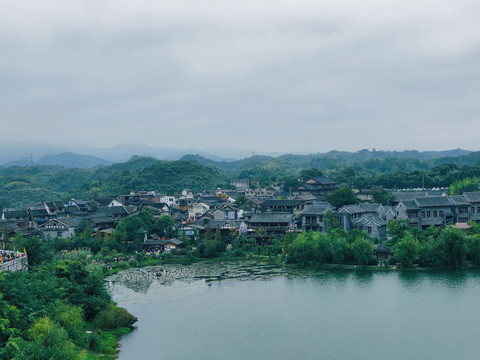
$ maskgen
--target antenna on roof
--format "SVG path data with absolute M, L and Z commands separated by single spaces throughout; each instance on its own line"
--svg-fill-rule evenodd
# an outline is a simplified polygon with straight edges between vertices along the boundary
M 31 165 L 33 166 L 33 153 L 29 154 L 31 155 L 30 158 Z

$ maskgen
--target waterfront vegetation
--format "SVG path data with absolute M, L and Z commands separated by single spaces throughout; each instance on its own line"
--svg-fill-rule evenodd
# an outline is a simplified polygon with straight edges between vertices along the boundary
M 119 334 L 129 331 L 136 318 L 123 309 L 115 307 L 106 291 L 103 278 L 107 272 L 104 267 L 96 266 L 92 263 L 92 252 L 88 250 L 79 250 L 55 252 L 54 245 L 35 238 L 24 238 L 20 236 L 13 239 L 6 247 L 14 245 L 27 251 L 31 265 L 28 272 L 0 272 L 0 359 L 10 360 L 43 359 L 115 359 L 117 351 L 117 338 Z
M 261 229 L 256 231 L 252 236 L 238 235 L 233 232 L 227 235 L 221 233 L 220 229 L 207 229 L 204 237 L 198 240 L 182 238 L 187 247 L 160 254 L 151 253 L 147 255 L 141 248 L 144 233 L 171 232 L 173 225 L 172 218 L 154 219 L 150 212 L 143 211 L 122 220 L 113 234 L 104 238 L 98 236 L 84 223 L 80 228 L 80 232 L 72 239 L 56 239 L 52 241 L 18 235 L 6 243 L 7 248 L 25 249 L 29 257 L 30 268 L 28 272 L 0 273 L 0 280 L 0 359 L 107 359 L 115 357 L 118 334 L 127 331 L 137 319 L 114 305 L 106 291 L 103 278 L 107 275 L 128 268 L 170 263 L 189 264 L 200 261 L 259 259 L 284 265 L 321 267 L 338 266 L 376 268 L 377 262 L 373 254 L 375 243 L 365 232 L 354 230 L 347 233 L 337 227 L 332 218 L 330 233 L 304 232 L 296 234 L 288 232 L 284 235 L 271 236 Z M 390 239 L 384 243 L 396 252 L 387 264 L 394 265 L 401 264 L 403 268 L 461 268 L 480 265 L 480 225 L 472 223 L 472 228 L 466 231 L 450 227 L 421 230 L 409 226 L 406 222 L 392 221 L 389 225 Z

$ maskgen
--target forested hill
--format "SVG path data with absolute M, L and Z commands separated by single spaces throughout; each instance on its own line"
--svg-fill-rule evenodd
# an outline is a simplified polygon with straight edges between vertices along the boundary
M 127 162 L 87 169 L 71 168 L 47 165 L 0 167 L 0 207 L 19 207 L 35 202 L 53 200 L 61 200 L 66 201 L 72 198 L 89 199 L 100 196 L 113 196 L 128 193 L 132 190 L 154 190 L 159 192 L 180 191 L 185 188 L 189 188 L 196 192 L 209 188 L 226 187 L 232 178 L 245 178 L 250 180 L 252 185 L 262 186 L 279 185 L 286 189 L 297 186 L 300 179 L 321 174 L 328 176 L 341 184 L 345 183 L 352 187 L 367 188 L 374 186 L 382 186 L 386 188 L 407 188 L 424 186 L 431 187 L 442 187 L 467 178 L 480 178 L 480 152 L 473 152 L 457 156 L 441 157 L 415 152 L 410 153 L 434 158 L 426 160 L 402 156 L 382 159 L 372 158 L 373 154 L 386 152 L 366 151 L 355 153 L 357 157 L 365 157 L 370 159 L 350 162 L 354 155 L 350 154 L 350 160 L 340 156 L 340 152 L 328 153 L 340 157 L 319 157 L 315 155 L 286 155 L 278 157 L 262 156 L 255 156 L 231 162 L 210 160 L 197 155 L 189 155 L 178 161 L 160 161 L 150 157 L 133 157 Z M 453 150 L 444 154 L 464 153 L 464 150 Z
M 215 169 L 192 162 L 183 160 L 175 161 L 160 161 L 152 158 L 134 157 L 127 162 L 91 169 L 68 169 L 63 167 L 46 165 L 0 168 L 0 208 L 7 207 L 20 207 L 36 202 L 54 200 L 56 199 L 66 201 L 72 198 L 89 199 L 99 196 L 113 196 L 128 193 L 132 190 L 146 189 L 160 192 L 179 191 L 187 187 L 195 191 L 200 191 L 206 188 L 213 188 L 226 185 L 226 177 Z
M 277 157 L 257 155 L 240 160 L 232 161 L 217 161 L 205 158 L 199 155 L 190 154 L 183 156 L 182 160 L 192 161 L 204 165 L 239 176 L 242 172 L 257 168 L 277 168 L 279 165 L 294 172 L 306 168 L 315 168 L 326 170 L 348 166 L 359 169 L 371 170 L 376 172 L 414 171 L 431 169 L 437 166 L 447 164 L 454 164 L 458 166 L 473 166 L 480 162 L 480 152 L 470 152 L 465 150 L 457 149 L 453 150 L 433 152 L 404 151 L 400 152 L 390 151 L 377 151 L 363 150 L 354 153 L 335 151 L 323 154 L 316 154 L 302 155 L 288 154 Z

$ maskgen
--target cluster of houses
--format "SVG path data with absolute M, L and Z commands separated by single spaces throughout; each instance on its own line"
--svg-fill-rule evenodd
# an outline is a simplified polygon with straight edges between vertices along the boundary
M 383 239 L 387 238 L 387 225 L 390 220 L 397 219 L 406 220 L 413 226 L 421 228 L 459 223 L 464 224 L 472 220 L 480 220 L 480 192 L 471 192 L 456 196 L 448 196 L 440 190 L 409 192 L 394 192 L 393 200 L 388 206 L 374 203 L 361 203 L 357 205 L 347 205 L 337 209 L 325 201 L 325 197 L 340 186 L 334 181 L 325 177 L 310 178 L 299 186 L 286 193 L 277 188 L 251 189 L 247 180 L 234 180 L 235 190 L 213 189 L 194 194 L 191 190 L 185 189 L 181 194 L 173 195 L 160 194 L 154 191 L 133 191 L 129 194 L 115 197 L 104 197 L 86 201 L 73 199 L 66 203 L 59 201 L 52 201 L 34 204 L 23 209 L 3 209 L 0 224 L 0 236 L 13 236 L 17 233 L 21 233 L 25 236 L 41 236 L 47 239 L 73 237 L 81 221 L 86 219 L 94 232 L 111 233 L 122 219 L 145 209 L 151 210 L 156 218 L 166 215 L 172 216 L 175 220 L 177 238 L 183 237 L 200 238 L 209 228 L 213 230 L 220 229 L 222 235 L 262 233 L 271 236 L 289 231 L 295 232 L 312 230 L 322 232 L 329 232 L 327 215 L 330 211 L 344 231 L 355 229 L 366 231 L 372 238 Z M 156 238 L 147 241 L 166 241 L 159 233 Z

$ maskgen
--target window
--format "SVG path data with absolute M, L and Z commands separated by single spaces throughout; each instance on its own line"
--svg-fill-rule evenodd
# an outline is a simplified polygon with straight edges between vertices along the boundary
M 372 229 L 369 225 L 369 227 L 367 227 L 367 231 L 370 236 L 372 232 Z
M 439 212 L 439 217 L 443 217 L 443 212 L 441 209 Z
M 471 208 L 473 215 L 475 212 L 475 207 L 473 207 Z
M 437 211 L 433 211 L 433 217 L 437 217 Z
M 430 218 L 431 216 L 430 210 L 429 212 L 428 210 L 426 214 L 427 218 Z
M 423 210 L 421 213 L 421 217 L 424 218 L 425 218 L 425 213 Z

